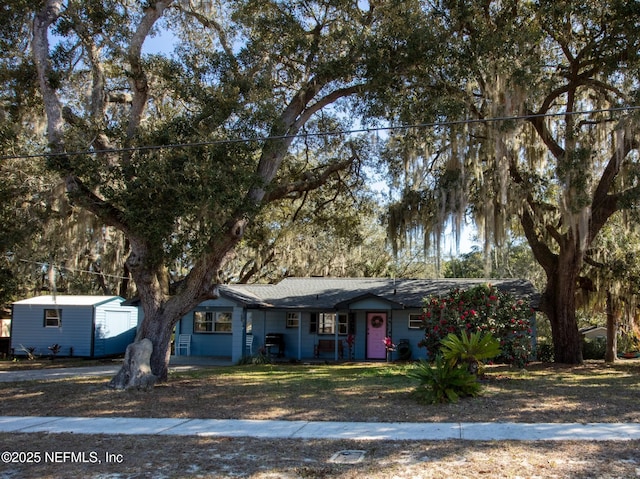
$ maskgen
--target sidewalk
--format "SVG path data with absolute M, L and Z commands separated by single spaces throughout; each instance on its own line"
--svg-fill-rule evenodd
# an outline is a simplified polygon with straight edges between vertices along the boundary
M 0 416 L 0 433 L 28 433 L 35 432 L 58 433 L 129 435 L 191 435 L 198 436 L 309 439 L 396 440 L 479 440 L 483 441 L 498 440 L 541 441 L 567 440 L 590 441 L 617 441 L 640 440 L 640 423 L 466 423 L 351 423 L 345 422 L 233 420 L 166 418 L 77 417 Z M 0 371 L 0 382 L 87 376 L 100 376 L 116 374 L 119 365 L 106 366 L 16 371 Z M 203 364 L 190 364 L 172 357 L 170 369 L 179 370 L 198 368 Z
M 300 439 L 403 440 L 479 440 L 550 441 L 561 440 L 594 441 L 617 441 L 640 440 L 640 424 L 606 423 L 581 424 L 551 423 L 363 423 L 295 421 L 227 420 L 205 419 L 99 417 L 27 417 L 0 416 L 0 432 L 27 433 L 38 432 L 59 433 L 131 435 L 162 435 L 226 437 L 238 437 Z

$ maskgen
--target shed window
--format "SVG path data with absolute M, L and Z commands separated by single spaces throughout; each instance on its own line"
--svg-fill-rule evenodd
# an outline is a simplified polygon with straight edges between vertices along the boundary
M 232 330 L 232 322 L 231 318 L 232 316 L 230 312 L 206 312 L 198 311 L 194 313 L 194 333 L 230 333 Z
M 409 321 L 408 328 L 411 329 L 421 329 L 422 327 L 423 318 L 421 314 L 410 314 L 409 317 Z
M 45 309 L 44 314 L 44 327 L 61 327 L 61 309 Z

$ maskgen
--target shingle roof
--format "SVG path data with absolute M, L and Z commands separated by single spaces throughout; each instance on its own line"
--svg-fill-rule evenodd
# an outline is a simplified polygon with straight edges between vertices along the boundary
M 376 278 L 326 278 L 287 278 L 275 285 L 226 285 L 220 289 L 222 294 L 249 307 L 256 307 L 286 309 L 301 309 L 348 308 L 348 304 L 360 298 L 373 296 L 389 302 L 394 309 L 398 307 L 411 308 L 420 308 L 425 297 L 445 294 L 456 288 L 466 289 L 477 285 L 490 283 L 502 290 L 530 300 L 535 308 L 538 295 L 531 283 L 525 280 L 515 279 L 398 279 Z

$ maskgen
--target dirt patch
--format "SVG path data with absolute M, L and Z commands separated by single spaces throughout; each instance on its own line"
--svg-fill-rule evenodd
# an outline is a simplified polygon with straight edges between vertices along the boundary
M 188 373 L 173 374 L 168 382 L 157 386 L 151 392 L 131 391 L 114 391 L 105 387 L 109 378 L 83 378 L 5 383 L 0 391 L 0 415 L 73 416 L 176 417 L 181 418 L 391 422 L 640 422 L 640 409 L 636 406 L 640 393 L 640 361 L 634 360 L 608 366 L 601 363 L 590 363 L 577 367 L 534 365 L 523 371 L 497 366 L 487 368 L 482 396 L 472 399 L 464 399 L 455 404 L 425 405 L 417 403 L 412 396 L 416 383 L 406 377 L 406 366 L 361 364 L 336 366 L 330 365 L 208 368 Z
M 122 437 L 32 434 L 0 435 L 0 441 L 15 451 L 40 451 L 42 460 L 36 464 L 0 464 L 0 478 L 38 477 L 42 478 L 77 477 L 100 479 L 177 478 L 189 477 L 206 478 L 358 478 L 377 479 L 400 478 L 464 478 L 468 477 L 507 478 L 621 478 L 640 477 L 640 442 L 610 443 L 572 442 L 550 443 L 441 441 L 443 442 L 292 440 L 273 441 L 243 438 L 214 438 L 135 436 Z M 362 460 L 355 463 L 338 463 L 330 459 L 337 453 L 346 450 L 364 451 Z M 84 463 L 77 457 L 50 454 L 63 451 L 84 453 Z
M 640 411 L 636 404 L 640 395 L 640 361 L 623 361 L 611 366 L 592 362 L 578 367 L 535 364 L 523 371 L 497 366 L 489 367 L 483 382 L 483 396 L 453 404 L 424 406 L 415 402 L 410 394 L 416 384 L 406 379 L 406 365 L 368 364 L 210 368 L 175 375 L 149 393 L 113 391 L 104 387 L 109 378 L 90 378 L 4 383 L 0 392 L 0 415 L 226 418 L 336 421 L 479 422 L 640 422 Z M 396 441 L 292 440 L 267 440 L 244 438 L 221 438 L 47 434 L 0 434 L 1 450 L 12 452 L 39 452 L 39 463 L 0 463 L 0 479 L 78 477 L 97 479 L 172 478 L 192 477 L 207 478 L 413 478 L 469 477 L 512 478 L 598 478 L 640 477 L 640 442 Z M 362 459 L 354 464 L 332 460 L 339 451 L 363 451 Z

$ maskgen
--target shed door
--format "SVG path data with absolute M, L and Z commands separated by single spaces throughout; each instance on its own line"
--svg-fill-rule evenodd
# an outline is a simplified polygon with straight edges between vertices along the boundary
M 367 313 L 367 359 L 386 359 L 386 353 L 384 341 L 386 335 L 387 325 L 387 313 Z

